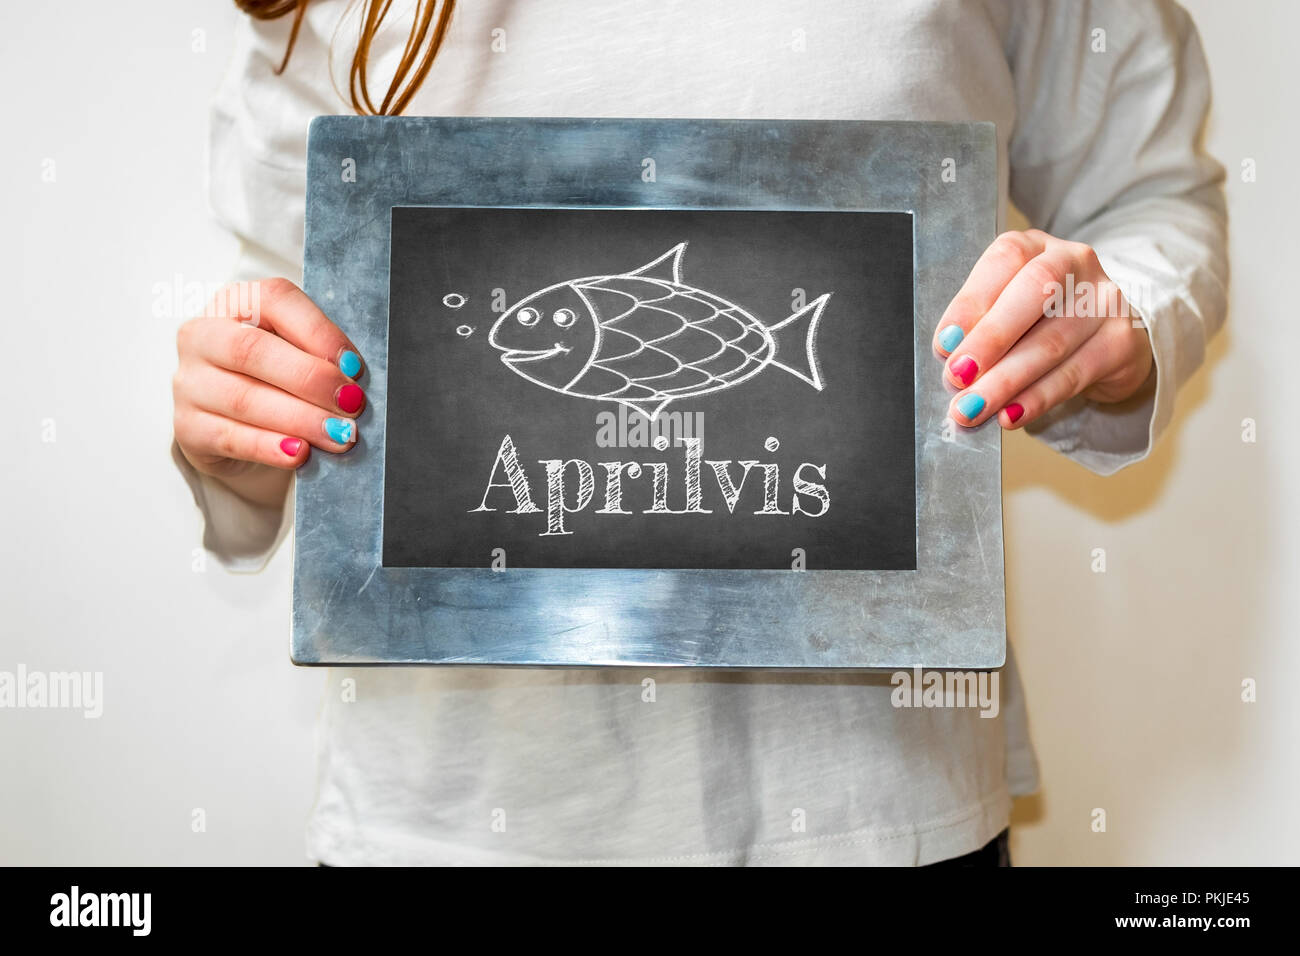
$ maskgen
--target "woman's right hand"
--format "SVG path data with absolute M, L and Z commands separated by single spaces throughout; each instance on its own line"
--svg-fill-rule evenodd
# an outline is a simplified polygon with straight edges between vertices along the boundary
M 183 323 L 177 334 L 178 367 L 173 379 L 174 435 L 182 453 L 198 471 L 221 479 L 238 491 L 262 487 L 249 498 L 269 499 L 265 466 L 280 470 L 279 492 L 282 496 L 288 474 L 305 462 L 312 446 L 331 453 L 346 452 L 357 440 L 356 418 L 365 406 L 365 394 L 355 382 L 364 368 L 357 349 L 294 282 L 279 278 L 227 286 L 203 315 Z

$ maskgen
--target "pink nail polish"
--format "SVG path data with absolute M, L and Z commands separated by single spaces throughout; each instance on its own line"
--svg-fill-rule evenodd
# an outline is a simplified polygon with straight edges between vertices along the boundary
M 978 367 L 975 361 L 969 356 L 965 355 L 952 362 L 949 367 L 950 373 L 955 380 L 963 387 L 968 387 L 974 380 L 978 373 Z
M 296 457 L 302 446 L 302 440 L 295 438 L 284 438 L 280 443 L 281 450 L 289 457 Z
M 339 388 L 336 400 L 339 408 L 349 414 L 354 414 L 361 408 L 364 400 L 364 392 L 360 387 L 354 384 L 347 384 Z
M 1022 405 L 1018 403 L 1010 403 L 1005 407 L 1010 423 L 1014 424 L 1024 415 L 1024 409 Z

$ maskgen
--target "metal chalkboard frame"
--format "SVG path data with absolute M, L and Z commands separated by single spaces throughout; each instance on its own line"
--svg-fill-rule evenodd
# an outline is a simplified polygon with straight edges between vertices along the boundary
M 931 346 L 934 324 L 995 232 L 997 205 L 996 143 L 992 124 L 774 120 L 511 118 L 405 118 L 328 116 L 313 120 L 308 137 L 304 289 L 358 345 L 367 361 L 368 422 L 356 447 L 343 456 L 314 454 L 297 475 L 291 659 L 301 665 L 432 664 L 532 666 L 696 666 L 729 669 L 805 669 L 994 668 L 1006 660 L 1000 430 L 995 418 L 973 430 L 944 426 L 951 394 Z M 390 210 L 398 205 L 475 205 L 908 211 L 914 216 L 915 434 L 917 497 L 917 570 L 897 571 L 384 568 L 381 563 L 386 401 Z M 641 180 L 641 159 L 655 157 L 656 182 Z

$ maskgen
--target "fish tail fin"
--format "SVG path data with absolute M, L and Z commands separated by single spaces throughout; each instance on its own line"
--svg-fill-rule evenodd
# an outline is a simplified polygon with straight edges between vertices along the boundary
M 816 337 L 822 314 L 831 293 L 824 293 L 779 323 L 768 328 L 775 346 L 771 363 L 809 384 L 820 392 L 824 387 L 820 363 L 817 352 Z

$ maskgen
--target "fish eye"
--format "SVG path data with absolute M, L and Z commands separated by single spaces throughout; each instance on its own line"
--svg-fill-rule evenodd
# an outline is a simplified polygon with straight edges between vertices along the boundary
M 517 318 L 521 325 L 528 327 L 535 325 L 539 320 L 541 316 L 539 311 L 529 306 L 519 310 L 517 314 Z
M 562 308 L 553 313 L 553 320 L 556 325 L 561 328 L 566 328 L 573 325 L 577 318 L 576 314 L 573 310 L 566 308 Z

